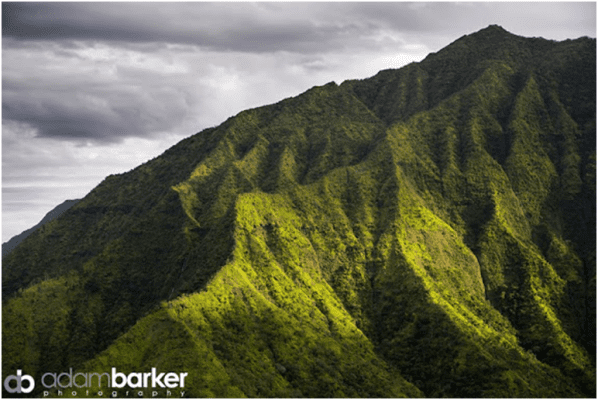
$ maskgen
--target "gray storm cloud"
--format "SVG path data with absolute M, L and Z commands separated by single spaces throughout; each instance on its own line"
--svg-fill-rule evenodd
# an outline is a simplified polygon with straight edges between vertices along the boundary
M 379 29 L 378 24 L 361 23 L 359 18 L 349 12 L 353 6 L 349 5 L 338 6 L 314 3 L 309 5 L 297 3 L 282 4 L 218 3 L 49 3 L 3 3 L 3 36 L 21 40 L 91 40 L 138 43 L 149 42 L 163 42 L 193 45 L 223 51 L 262 52 L 284 51 L 305 52 L 323 51 L 333 48 L 349 34 L 358 39 L 371 29 Z M 402 12 L 398 17 L 407 18 Z
M 46 91 L 15 87 L 4 91 L 2 108 L 4 119 L 25 123 L 37 129 L 37 136 L 71 140 L 119 141 L 128 136 L 148 137 L 153 133 L 170 129 L 184 118 L 188 111 L 188 106 L 185 102 L 185 96 L 180 94 L 175 88 L 165 87 L 150 88 L 139 86 L 120 87 L 118 83 L 106 84 L 100 89 L 92 82 L 77 89 L 70 88 L 63 82 L 58 82 L 54 90 Z
M 405 34 L 434 35 L 453 35 L 457 32 L 469 33 L 494 23 L 502 24 L 509 31 L 522 35 L 543 29 L 561 36 L 553 39 L 562 39 L 595 27 L 595 3 L 527 3 L 489 2 L 473 3 L 417 2 L 279 3 L 247 3 L 167 2 L 119 3 L 3 2 L 3 37 L 21 40 L 91 40 L 139 43 L 150 42 L 162 42 L 188 44 L 221 51 L 263 52 L 288 51 L 309 53 L 334 49 L 341 45 L 359 45 L 381 31 L 396 31 Z

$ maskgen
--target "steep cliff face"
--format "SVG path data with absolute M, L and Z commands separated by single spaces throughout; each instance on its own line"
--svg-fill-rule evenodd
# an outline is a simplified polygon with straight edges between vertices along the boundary
M 276 104 L 242 112 L 217 127 L 196 134 L 131 172 L 108 178 L 71 209 L 30 236 L 3 261 L 3 376 L 20 369 L 33 376 L 71 368 L 83 371 L 148 371 L 152 369 L 187 371 L 186 396 L 348 397 L 566 397 L 595 395 L 595 40 L 586 38 L 562 42 L 521 38 L 493 26 L 462 38 L 422 61 L 366 79 L 322 86 Z

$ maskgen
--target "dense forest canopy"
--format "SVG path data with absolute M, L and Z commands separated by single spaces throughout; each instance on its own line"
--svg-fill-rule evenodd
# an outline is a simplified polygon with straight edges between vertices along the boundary
M 560 42 L 515 36 L 495 25 L 457 40 L 421 62 L 382 72 L 371 78 L 321 86 L 275 104 L 241 112 L 220 125 L 195 134 L 154 159 L 125 174 L 109 176 L 76 205 L 29 236 L 3 260 L 3 377 L 21 370 L 37 379 L 47 371 L 110 372 L 113 367 L 123 372 L 159 370 L 189 372 L 184 391 L 191 397 L 595 397 L 595 156 L 596 41 L 588 38 Z

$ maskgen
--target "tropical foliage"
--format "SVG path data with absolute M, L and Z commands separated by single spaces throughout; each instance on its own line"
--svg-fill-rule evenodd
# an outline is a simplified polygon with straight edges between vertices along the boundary
M 187 371 L 186 396 L 200 397 L 595 397 L 595 40 L 586 38 L 562 42 L 521 38 L 494 26 L 461 38 L 422 61 L 366 79 L 322 86 L 269 106 L 247 110 L 174 146 L 161 156 L 125 174 L 109 177 L 61 217 L 41 227 L 3 260 L 3 376 L 20 369 L 35 377 L 46 371 L 143 371 Z

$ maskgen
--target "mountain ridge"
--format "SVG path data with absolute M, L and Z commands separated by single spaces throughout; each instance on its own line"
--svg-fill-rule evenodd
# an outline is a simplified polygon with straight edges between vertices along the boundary
M 39 223 L 28 229 L 27 229 L 19 234 L 14 236 L 6 242 L 2 244 L 2 257 L 9 253 L 27 237 L 36 230 L 48 222 L 58 217 L 69 208 L 71 207 L 79 201 L 79 199 L 75 199 L 73 200 L 66 200 L 62 203 L 58 205 L 48 212 L 42 219 Z
M 595 103 L 595 86 L 588 85 L 589 70 L 595 70 L 595 47 L 585 41 L 558 42 L 521 38 L 492 27 L 463 37 L 422 61 L 366 79 L 321 86 L 275 104 L 243 111 L 217 127 L 203 130 L 129 173 L 108 177 L 79 203 L 10 255 L 3 270 L 3 373 L 19 368 L 32 374 L 69 365 L 103 372 L 115 365 L 130 371 L 157 366 L 189 370 L 193 396 L 310 397 L 574 397 L 595 395 L 595 306 L 595 245 L 591 241 L 595 195 L 595 150 L 584 145 L 596 140 L 590 106 L 582 106 L 572 93 Z M 504 37 L 503 58 L 476 49 L 497 35 Z M 543 63 L 529 65 L 530 53 L 550 47 Z M 556 80 L 580 60 L 576 79 Z M 47 313 L 33 311 L 33 304 L 47 304 Z M 476 62 L 463 62 L 477 53 Z M 446 61 L 462 60 L 451 68 Z M 27 347 L 28 357 L 17 355 Z

